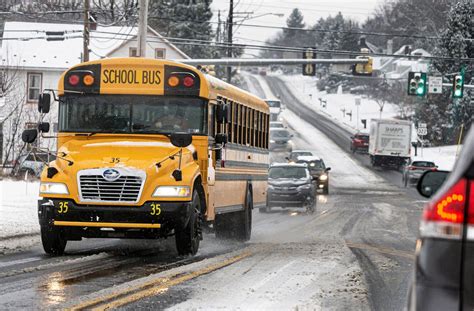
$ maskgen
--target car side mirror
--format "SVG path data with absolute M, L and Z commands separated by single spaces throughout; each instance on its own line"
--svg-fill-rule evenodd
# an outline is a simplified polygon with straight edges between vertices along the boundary
M 48 133 L 50 130 L 50 124 L 47 122 L 42 122 L 38 124 L 38 131 L 41 133 Z
M 38 104 L 38 111 L 41 113 L 47 113 L 50 111 L 51 95 L 47 93 L 43 93 L 39 95 Z
M 227 134 L 223 133 L 218 133 L 220 134 L 216 134 L 215 140 L 216 144 L 220 144 L 224 145 L 228 142 L 228 138 Z
M 448 176 L 449 172 L 445 171 L 426 171 L 419 180 L 417 185 L 417 189 L 420 194 L 425 197 L 429 198 L 435 193 L 436 193 L 443 184 Z
M 22 141 L 29 144 L 33 143 L 36 139 L 38 135 L 38 130 L 36 129 L 26 129 L 28 130 L 24 130 L 22 134 Z
M 187 147 L 192 144 L 192 135 L 187 133 L 174 133 L 170 135 L 170 142 L 171 142 L 173 146 L 182 148 Z
M 331 170 L 331 167 L 328 167 L 324 170 L 327 172 Z

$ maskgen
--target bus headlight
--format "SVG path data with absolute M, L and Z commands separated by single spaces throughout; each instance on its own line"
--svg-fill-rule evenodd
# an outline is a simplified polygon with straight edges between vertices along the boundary
M 40 194 L 69 194 L 66 184 L 62 183 L 41 183 L 40 186 Z
M 319 180 L 324 181 L 326 181 L 328 178 L 328 176 L 324 174 L 320 176 L 319 179 Z
M 158 186 L 155 190 L 152 196 L 155 197 L 178 197 L 182 198 L 191 196 L 190 195 L 190 187 L 186 186 Z

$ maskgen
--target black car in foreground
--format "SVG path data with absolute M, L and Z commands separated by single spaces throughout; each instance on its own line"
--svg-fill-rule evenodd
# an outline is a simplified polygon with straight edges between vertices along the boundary
M 321 190 L 325 194 L 329 194 L 329 172 L 331 169 L 330 167 L 326 167 L 324 162 L 321 158 L 314 156 L 299 156 L 296 163 L 305 163 L 308 167 L 311 175 L 316 183 L 316 189 L 317 191 Z
M 259 212 L 268 212 L 273 207 L 280 207 L 284 208 L 289 207 L 297 207 L 304 208 L 309 212 L 313 212 L 316 203 L 315 196 L 315 187 L 308 168 L 306 164 L 296 164 L 282 163 L 280 164 L 272 164 L 269 170 L 267 198 L 267 204 L 266 208 L 261 208 Z
M 474 162 L 474 127 L 465 140 L 464 146 L 455 167 L 451 173 L 440 171 L 426 171 L 420 179 L 417 187 L 421 195 L 432 198 L 424 209 L 420 229 L 420 237 L 417 242 L 414 283 L 411 288 L 408 300 L 408 310 L 474 310 Z

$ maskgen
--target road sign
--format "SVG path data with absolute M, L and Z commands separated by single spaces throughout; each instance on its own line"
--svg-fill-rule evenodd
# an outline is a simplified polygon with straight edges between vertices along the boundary
M 440 77 L 430 76 L 429 79 L 428 92 L 432 94 L 442 94 L 442 77 Z
M 316 74 L 316 65 L 314 64 L 303 64 L 303 75 L 306 76 L 315 76 Z M 313 48 L 307 48 L 303 53 L 303 59 L 315 59 L 316 57 L 316 53 Z
M 420 136 L 424 136 L 427 135 L 427 128 L 425 127 L 419 127 L 417 130 L 417 134 Z
M 418 128 L 427 128 L 427 124 L 425 123 L 419 123 L 418 126 Z

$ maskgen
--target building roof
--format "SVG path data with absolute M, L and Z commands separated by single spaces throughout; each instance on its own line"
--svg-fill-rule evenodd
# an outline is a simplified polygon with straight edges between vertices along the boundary
M 4 27 L 3 42 L 0 54 L 1 56 L 1 65 L 5 66 L 53 69 L 57 68 L 64 69 L 71 67 L 72 65 L 80 63 L 83 49 L 83 40 L 82 35 L 83 25 L 77 24 L 34 23 L 30 22 L 6 22 Z M 138 27 L 117 26 L 107 27 L 97 26 L 97 29 L 90 32 L 90 60 L 94 60 L 107 57 L 126 43 L 136 39 Z M 148 38 L 161 42 L 174 50 L 184 58 L 190 58 L 154 30 L 149 27 Z M 47 38 L 58 38 L 58 36 L 51 35 L 47 35 L 47 32 L 64 32 L 64 41 L 48 41 Z

